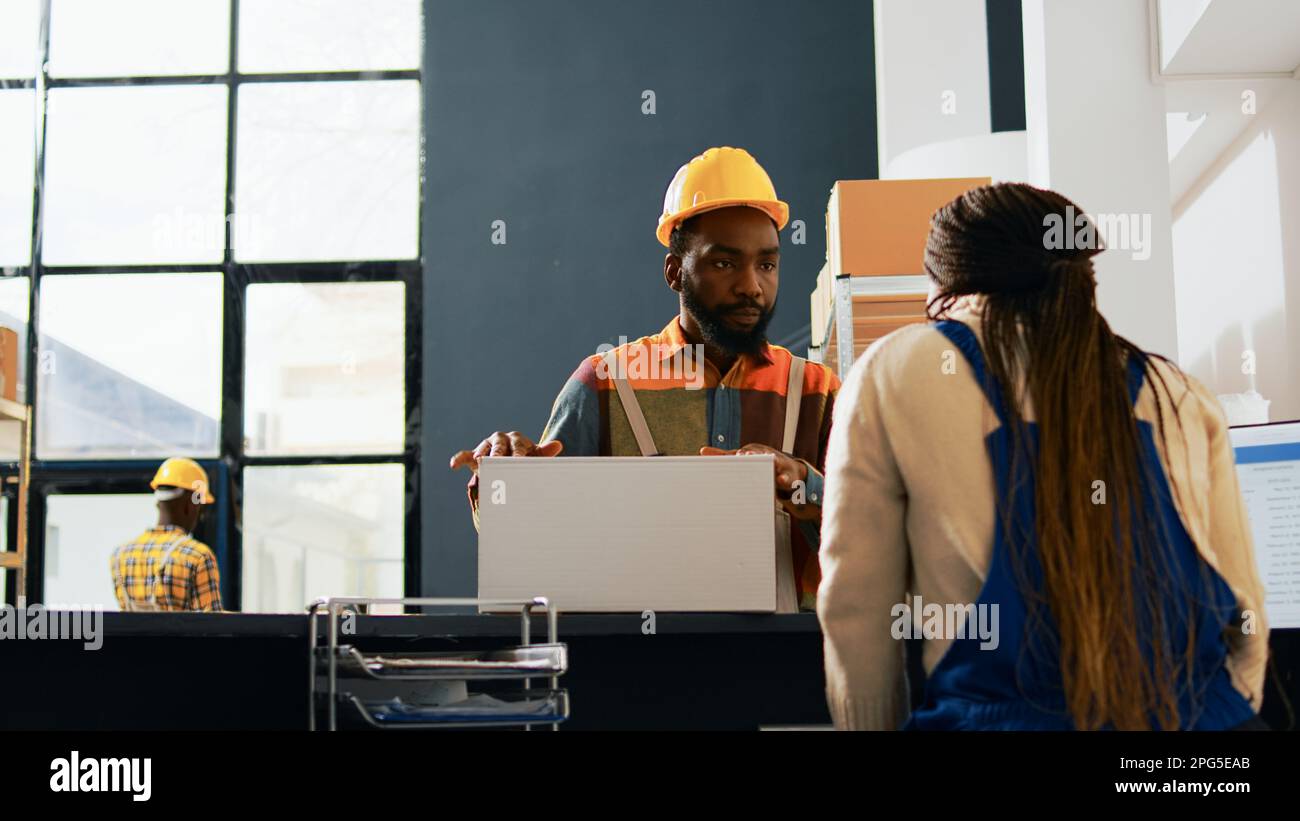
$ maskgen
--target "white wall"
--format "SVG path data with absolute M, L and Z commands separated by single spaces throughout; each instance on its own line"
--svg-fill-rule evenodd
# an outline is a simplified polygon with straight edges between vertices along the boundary
M 1004 179 L 1022 178 L 1066 195 L 1090 213 L 1138 215 L 1150 219 L 1149 258 L 1114 247 L 1097 257 L 1100 308 L 1114 329 L 1143 347 L 1171 357 L 1220 394 L 1256 389 L 1272 402 L 1272 419 L 1300 417 L 1300 83 L 1254 84 L 1260 106 L 1252 124 L 1188 191 L 1172 206 L 1166 121 L 1167 95 L 1187 95 L 1189 87 L 1152 82 L 1148 4 L 1134 0 L 1023 0 L 1027 131 L 1024 135 L 989 135 L 985 4 L 976 0 L 879 0 L 875 6 L 880 168 L 882 179 L 987 174 Z M 1205 3 L 1187 2 L 1188 20 L 1165 19 L 1165 24 L 1191 28 Z M 958 113 L 944 116 L 940 105 L 945 88 L 957 91 Z M 1255 352 L 1256 374 L 1242 374 L 1242 352 Z M 1018 174 L 1019 139 L 1026 147 L 1025 172 Z M 1226 133 L 1205 160 L 1230 139 Z
M 1150 80 L 1147 4 L 1130 0 L 1095 0 L 1085 3 L 1025 0 L 1023 6 L 1030 182 L 1062 193 L 1091 214 L 1135 214 L 1150 219 L 1149 258 L 1137 260 L 1132 253 L 1111 248 L 1096 257 L 1099 307 L 1115 331 L 1146 349 L 1172 357 L 1178 352 L 1172 255 L 1170 191 L 1163 88 Z
M 995 182 L 1024 182 L 1027 178 L 1027 148 L 1025 131 L 1006 131 L 989 134 L 965 137 L 919 146 L 896 156 L 881 172 L 880 179 L 954 178 L 988 176 Z
M 1234 393 L 1254 389 L 1273 402 L 1269 410 L 1272 420 L 1300 419 L 1300 83 L 1291 83 L 1257 112 L 1248 126 L 1179 203 L 1173 230 L 1180 364 L 1217 393 Z M 1243 373 L 1243 353 L 1254 351 L 1256 374 Z
M 879 170 L 884 171 L 895 157 L 918 146 L 973 135 L 986 135 L 991 132 L 986 13 L 984 0 L 875 0 L 874 11 Z M 945 92 L 952 92 L 952 105 L 945 109 Z

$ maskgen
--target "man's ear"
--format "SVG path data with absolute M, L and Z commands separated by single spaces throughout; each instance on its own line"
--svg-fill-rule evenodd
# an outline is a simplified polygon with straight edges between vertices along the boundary
M 665 281 L 671 289 L 680 293 L 682 289 L 681 281 L 682 271 L 681 259 L 672 253 L 665 255 L 664 266 L 664 271 Z

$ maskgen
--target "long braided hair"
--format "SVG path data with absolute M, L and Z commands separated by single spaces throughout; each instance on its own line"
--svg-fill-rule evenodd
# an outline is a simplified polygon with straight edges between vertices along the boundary
M 925 252 L 925 269 L 939 290 L 927 309 L 931 319 L 941 318 L 963 295 L 980 295 L 980 339 L 990 373 L 1004 397 L 1012 444 L 1012 477 L 1031 464 L 1036 517 L 1032 534 L 1016 536 L 1006 499 L 998 503 L 1032 626 L 1054 624 L 1066 706 L 1077 728 L 1145 729 L 1179 727 L 1178 680 L 1190 676 L 1196 635 L 1188 624 L 1188 646 L 1174 649 L 1160 639 L 1167 626 L 1165 597 L 1177 594 L 1160 546 L 1168 540 L 1158 516 L 1148 516 L 1142 500 L 1156 481 L 1145 459 L 1127 381 L 1126 364 L 1136 357 L 1154 390 L 1170 391 L 1146 354 L 1112 330 L 1097 309 L 1093 257 L 1101 251 L 1099 239 L 1082 249 L 1051 242 L 1051 225 L 1087 236 L 1088 218 L 1064 196 L 1023 184 L 1004 183 L 970 190 L 934 214 Z M 1023 573 L 1027 550 L 1035 549 L 1042 572 L 1041 588 Z M 1038 431 L 1037 447 L 1031 447 L 1025 412 L 1029 401 Z M 1104 482 L 1105 504 L 1095 504 L 1096 481 Z M 1165 426 L 1162 412 L 1158 418 L 1161 437 Z

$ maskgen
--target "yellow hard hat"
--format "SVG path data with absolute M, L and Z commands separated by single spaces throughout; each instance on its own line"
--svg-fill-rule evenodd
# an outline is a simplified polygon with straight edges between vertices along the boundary
M 196 461 L 186 458 L 169 458 L 161 464 L 149 486 L 156 491 L 161 487 L 189 490 L 201 495 L 201 504 L 211 504 L 216 501 L 211 492 L 206 472 Z M 168 498 L 175 498 L 174 494 Z
M 762 210 L 772 218 L 780 231 L 788 222 L 789 210 L 787 203 L 779 200 L 769 176 L 753 157 L 744 149 L 729 147 L 717 147 L 706 150 L 679 169 L 668 187 L 656 235 L 661 245 L 668 246 L 672 230 L 683 221 L 703 212 L 731 206 L 748 206 Z

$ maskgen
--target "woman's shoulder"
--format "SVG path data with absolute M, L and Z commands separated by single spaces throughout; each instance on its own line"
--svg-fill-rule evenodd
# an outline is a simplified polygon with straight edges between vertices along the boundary
M 945 368 L 945 358 L 961 357 L 954 350 L 952 343 L 936 328 L 935 323 L 928 322 L 904 326 L 871 343 L 842 380 L 841 400 L 853 400 L 864 395 L 885 398 L 898 410 L 916 403 L 924 405 L 937 399 L 937 392 L 952 387 L 945 374 L 952 374 L 953 368 Z
M 855 365 L 867 370 L 898 366 L 915 361 L 918 356 L 922 356 L 945 347 L 946 339 L 938 330 L 935 322 L 926 322 L 906 325 L 876 340 L 868 346 Z
M 1159 400 L 1161 413 L 1166 413 L 1171 410 L 1184 422 L 1200 421 L 1208 427 L 1217 427 L 1225 425 L 1222 408 L 1216 395 L 1197 378 L 1184 370 L 1171 360 L 1148 352 L 1146 356 L 1149 372 L 1138 401 L 1140 415 L 1148 415 L 1144 412 L 1154 411 L 1155 403 Z

